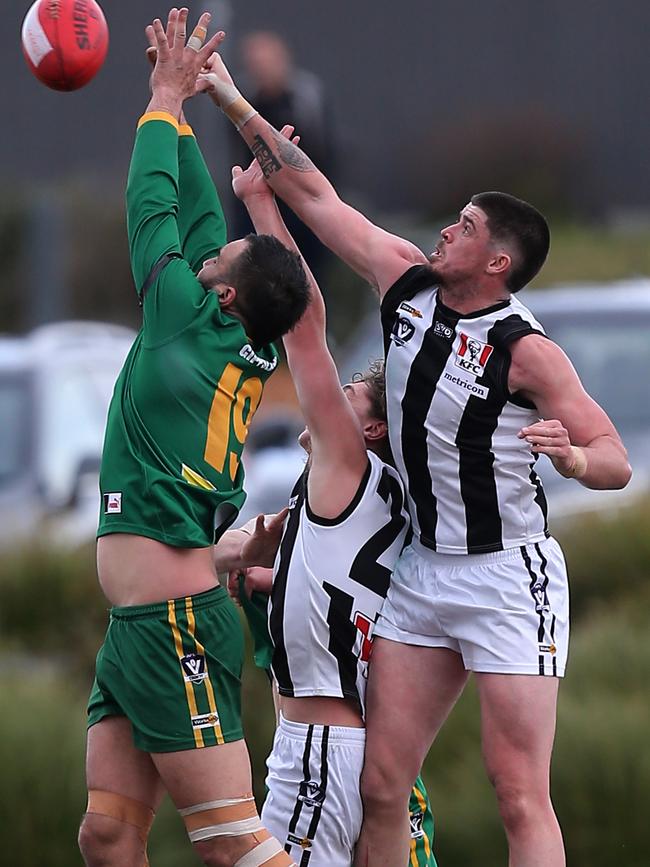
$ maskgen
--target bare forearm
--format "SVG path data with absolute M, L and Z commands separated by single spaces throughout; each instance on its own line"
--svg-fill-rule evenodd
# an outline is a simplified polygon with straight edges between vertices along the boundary
M 248 565 L 243 559 L 241 554 L 243 545 L 250 535 L 246 530 L 240 529 L 228 530 L 219 540 L 213 551 L 215 568 L 218 573 L 224 573 L 244 568 Z
M 619 489 L 625 487 L 630 480 L 632 471 L 627 459 L 626 451 L 622 444 L 611 437 L 604 436 L 581 448 L 586 460 L 586 472 L 578 479 L 585 487 L 602 490 L 611 489 Z

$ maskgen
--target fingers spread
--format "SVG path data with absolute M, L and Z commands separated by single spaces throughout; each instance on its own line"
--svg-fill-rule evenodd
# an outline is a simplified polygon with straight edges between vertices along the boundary
M 170 50 L 173 50 L 175 42 L 175 37 L 178 18 L 179 13 L 177 8 L 173 7 L 169 13 L 167 22 L 166 33 L 167 42 Z
M 225 31 L 217 31 L 200 50 L 199 55 L 201 59 L 202 65 L 205 65 L 213 53 L 215 53 L 225 38 Z
M 160 19 L 154 19 L 152 26 L 156 48 L 161 59 L 169 58 L 169 47 L 166 34 Z
M 179 10 L 175 33 L 174 45 L 178 45 L 181 49 L 185 47 L 186 31 L 186 24 L 189 10 L 184 7 Z

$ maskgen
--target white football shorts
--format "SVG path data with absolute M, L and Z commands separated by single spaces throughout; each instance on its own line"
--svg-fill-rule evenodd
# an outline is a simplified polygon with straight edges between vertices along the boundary
M 266 781 L 268 792 L 261 814 L 263 824 L 282 844 L 300 867 L 350 867 L 362 820 L 362 806 L 359 784 L 363 764 L 366 732 L 363 728 L 310 725 L 286 720 L 281 716 L 275 735 L 272 751 L 267 761 L 268 774 Z
M 406 644 L 449 648 L 461 654 L 466 669 L 477 672 L 563 676 L 567 662 L 569 631 L 569 600 L 566 567 L 561 548 L 555 539 L 549 538 L 539 542 L 490 554 L 446 555 L 431 551 L 415 540 L 402 552 L 393 575 L 386 602 L 378 619 L 374 635 Z

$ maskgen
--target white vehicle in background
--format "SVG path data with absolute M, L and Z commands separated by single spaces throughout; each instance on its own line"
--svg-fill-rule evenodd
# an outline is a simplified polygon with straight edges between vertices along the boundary
M 4 547 L 45 536 L 49 541 L 73 544 L 92 539 L 96 528 L 99 508 L 98 476 L 107 411 L 116 378 L 136 334 L 131 329 L 103 323 L 72 321 L 44 325 L 24 336 L 0 336 L 0 544 Z

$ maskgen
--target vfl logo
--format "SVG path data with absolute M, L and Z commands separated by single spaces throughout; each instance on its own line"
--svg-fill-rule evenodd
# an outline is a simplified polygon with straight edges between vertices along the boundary
M 116 492 L 114 493 L 108 493 L 103 495 L 104 514 L 120 514 L 122 511 L 122 492 Z
M 538 582 L 531 587 L 531 593 L 535 601 L 535 609 L 536 613 L 548 612 L 550 610 L 550 606 L 546 592 L 542 584 Z
M 483 343 L 461 332 L 460 335 L 460 347 L 457 353 L 455 363 L 457 366 L 477 377 L 483 375 L 485 367 L 494 349 L 491 345 Z
M 415 327 L 412 322 L 404 317 L 399 317 L 396 321 L 391 334 L 390 339 L 398 346 L 402 346 L 412 338 L 415 333 Z
M 412 839 L 420 839 L 424 837 L 423 822 L 423 814 L 420 810 L 420 812 L 411 813 L 409 818 L 410 820 L 410 835 Z
M 298 800 L 311 807 L 319 807 L 323 805 L 325 798 L 325 794 L 321 788 L 320 784 L 312 781 L 304 782 L 303 780 L 300 784 Z
M 194 653 L 190 653 L 181 658 L 180 662 L 184 673 L 184 680 L 195 684 L 199 683 L 208 677 L 205 660 L 204 656 Z
M 444 324 L 443 322 L 437 321 L 434 326 L 434 336 L 439 336 L 448 339 L 452 339 L 454 332 L 452 328 Z

